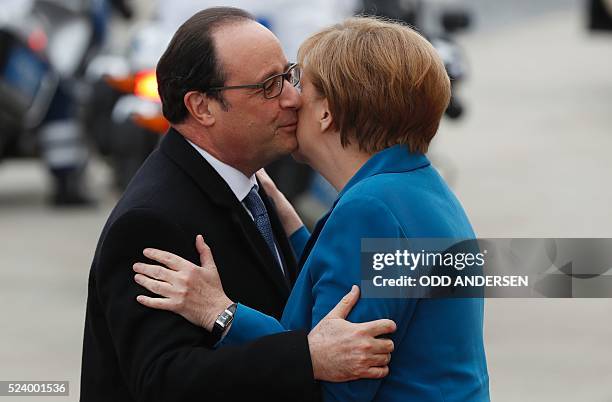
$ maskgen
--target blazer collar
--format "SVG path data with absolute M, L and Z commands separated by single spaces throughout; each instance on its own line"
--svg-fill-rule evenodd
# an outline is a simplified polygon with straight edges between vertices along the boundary
M 349 181 L 337 197 L 331 208 L 317 223 L 303 251 L 298 264 L 298 271 L 302 268 L 306 261 L 325 224 L 341 197 L 351 188 L 361 181 L 372 176 L 383 173 L 395 173 L 412 171 L 431 165 L 425 154 L 415 153 L 411 153 L 406 146 L 397 145 L 379 152 L 371 157 L 357 172 Z
M 349 190 L 358 183 L 367 178 L 378 174 L 387 173 L 395 173 L 406 172 L 416 170 L 430 165 L 430 162 L 424 154 L 410 152 L 407 146 L 403 145 L 395 145 L 395 146 L 385 149 L 373 155 L 356 173 L 348 182 L 339 194 L 336 200 L 338 200 Z
M 257 185 L 255 174 L 250 177 L 245 176 L 244 174 L 237 169 L 219 160 L 202 148 L 190 141 L 186 140 L 215 170 L 224 180 L 228 185 L 239 201 L 243 201 L 253 187 Z
M 214 169 L 187 141 L 180 133 L 173 128 L 170 129 L 161 142 L 160 149 L 177 165 L 189 176 L 194 180 L 204 193 L 206 193 L 214 203 L 227 207 L 235 207 L 239 206 L 239 202 L 229 186 Z

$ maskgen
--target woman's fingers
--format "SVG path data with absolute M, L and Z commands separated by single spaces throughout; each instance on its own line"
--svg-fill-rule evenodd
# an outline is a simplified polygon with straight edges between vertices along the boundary
M 273 196 L 275 192 L 279 192 L 279 191 L 276 185 L 272 179 L 263 168 L 256 172 L 256 175 L 264 190 L 268 195 Z
M 182 271 L 184 270 L 198 268 L 198 266 L 172 253 L 152 248 L 146 248 L 143 252 L 144 256 L 150 259 L 158 262 L 175 271 Z
M 170 297 L 174 294 L 172 285 L 165 282 L 150 278 L 144 275 L 140 274 L 136 274 L 134 278 L 137 283 L 153 293 L 162 296 L 166 297 Z
M 256 172 L 256 175 L 259 180 L 262 184 L 263 185 L 268 186 L 270 185 L 275 186 L 275 184 L 271 178 L 267 173 L 264 168 L 263 168 Z
M 133 270 L 137 273 L 145 275 L 151 278 L 173 284 L 173 275 L 175 272 L 165 267 L 161 266 L 142 263 L 134 263 L 133 266 Z
M 136 299 L 139 303 L 147 307 L 162 310 L 177 312 L 177 305 L 173 303 L 170 299 L 160 298 L 154 298 L 142 295 L 138 295 Z

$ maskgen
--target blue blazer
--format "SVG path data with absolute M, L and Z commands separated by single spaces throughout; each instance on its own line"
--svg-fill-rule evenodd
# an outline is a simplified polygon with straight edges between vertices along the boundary
M 378 153 L 369 159 L 347 184 L 330 211 L 319 223 L 311 239 L 305 227 L 295 233 L 291 240 L 297 255 L 302 254 L 303 266 L 280 321 L 242 305 L 238 307 L 233 324 L 221 344 L 244 343 L 259 337 L 288 330 L 313 328 L 361 278 L 360 251 L 362 238 L 474 238 L 474 232 L 459 202 L 424 155 L 411 153 L 403 146 L 394 146 Z M 362 298 L 349 315 L 348 320 L 359 323 L 388 317 L 396 322 L 397 330 L 391 337 L 395 344 L 388 376 L 381 380 L 360 380 L 341 383 L 323 383 L 323 393 L 325 401 L 417 401 L 422 402 L 489 401 L 488 378 L 483 341 L 483 299 L 368 299 Z

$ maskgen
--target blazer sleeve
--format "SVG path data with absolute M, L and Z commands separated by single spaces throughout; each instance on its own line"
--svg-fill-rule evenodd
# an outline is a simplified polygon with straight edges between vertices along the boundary
M 321 233 L 304 268 L 310 273 L 313 286 L 312 290 L 314 303 L 312 311 L 312 328 L 316 325 L 338 302 L 350 289 L 352 285 L 361 285 L 361 239 L 366 238 L 389 238 L 396 239 L 405 237 L 400 224 L 383 202 L 374 197 L 362 196 L 337 205 Z M 416 301 L 408 299 L 366 299 L 362 294 L 361 298 L 352 310 L 347 319 L 352 322 L 365 322 L 384 318 L 392 319 L 400 329 L 411 319 Z M 383 380 L 364 379 L 342 383 L 333 383 L 323 382 L 323 400 L 328 401 L 369 401 L 374 398 Z M 389 337 L 397 344 L 400 340 L 395 333 Z
M 280 333 L 286 331 L 282 324 L 277 319 L 242 304 L 238 304 L 232 323 L 224 337 L 218 342 L 217 347 L 232 345 L 241 345 L 267 335 Z
M 310 233 L 306 227 L 302 226 L 295 232 L 289 237 L 290 243 L 298 260 L 299 260 L 301 256 L 310 237 Z
M 317 386 L 314 380 L 306 333 L 301 331 L 285 332 L 238 346 L 214 349 L 208 332 L 173 313 L 144 307 L 135 300 L 138 294 L 153 295 L 135 283 L 132 265 L 138 261 L 147 261 L 141 253 L 145 247 L 156 247 L 181 255 L 194 262 L 198 260 L 196 251 L 188 247 L 193 241 L 180 227 L 149 209 L 133 210 L 118 218 L 107 231 L 96 258 L 94 288 L 111 336 L 121 372 L 137 401 L 244 401 L 246 395 L 265 395 L 268 400 L 316 400 Z

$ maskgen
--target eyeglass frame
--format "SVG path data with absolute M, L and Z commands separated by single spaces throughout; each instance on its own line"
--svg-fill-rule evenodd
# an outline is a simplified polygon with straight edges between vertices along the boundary
M 285 72 L 273 75 L 267 78 L 263 81 L 255 84 L 251 84 L 232 86 L 216 87 L 210 88 L 205 91 L 217 92 L 234 89 L 261 89 L 263 93 L 265 99 L 273 99 L 281 95 L 284 88 L 284 82 L 289 81 L 287 76 L 296 69 L 298 69 L 299 74 L 297 82 L 298 83 L 292 84 L 296 88 L 301 82 L 301 74 L 300 65 L 297 63 L 290 63 L 286 71 Z M 279 77 L 283 77 L 280 90 L 278 94 L 271 97 L 267 97 L 266 94 L 265 83 L 266 83 Z

